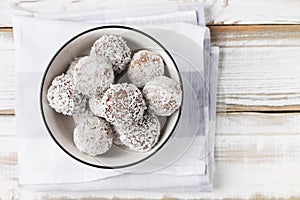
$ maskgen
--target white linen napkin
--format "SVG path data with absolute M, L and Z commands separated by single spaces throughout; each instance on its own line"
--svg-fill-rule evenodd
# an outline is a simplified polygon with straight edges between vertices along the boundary
M 86 189 L 115 189 L 119 188 L 126 189 L 140 188 L 143 189 L 184 188 L 193 186 L 198 189 L 205 188 L 203 185 L 209 185 L 208 167 L 209 161 L 200 156 L 199 149 L 192 148 L 177 162 L 163 170 L 154 173 L 141 175 L 133 174 L 124 174 L 118 171 L 97 169 L 82 164 L 72 159 L 59 149 L 50 137 L 45 128 L 40 114 L 38 98 L 39 94 L 42 75 L 51 58 L 62 45 L 70 38 L 82 31 L 95 26 L 94 22 L 99 26 L 99 21 L 93 21 L 89 23 L 85 15 L 85 22 L 79 22 L 78 17 L 76 22 L 71 22 L 23 17 L 17 17 L 14 23 L 14 29 L 17 58 L 17 75 L 16 114 L 17 132 L 19 140 L 19 175 L 21 184 L 40 184 L 63 183 L 76 183 L 73 188 L 85 186 Z M 164 28 L 175 30 L 190 37 L 202 47 L 205 37 L 208 33 L 206 28 L 185 24 L 166 25 Z M 193 16 L 191 23 L 195 25 L 196 15 L 192 15 L 188 10 L 184 13 L 161 14 L 164 19 L 167 17 L 171 22 L 174 18 L 166 16 L 174 16 L 178 20 L 177 16 Z M 159 18 L 154 17 L 154 22 L 145 17 L 136 20 L 143 24 L 147 23 L 160 22 Z M 202 146 L 206 141 L 206 133 L 201 140 L 197 140 L 193 147 Z M 134 18 L 131 18 L 125 22 L 134 22 Z M 115 178 L 107 178 L 115 176 Z M 54 184 L 51 188 L 55 188 Z
M 112 7 L 114 8 L 106 8 L 97 10 L 81 11 L 76 11 L 65 13 L 37 13 L 33 14 L 34 17 L 41 18 L 61 20 L 67 21 L 88 22 L 94 22 L 121 24 L 159 24 L 177 22 L 187 22 L 192 24 L 196 24 L 200 26 L 205 26 L 205 18 L 204 14 L 203 5 L 198 2 L 193 3 L 175 3 L 161 4 L 139 5 L 134 5 L 130 7 L 124 8 Z M 196 15 L 196 20 L 190 17 Z

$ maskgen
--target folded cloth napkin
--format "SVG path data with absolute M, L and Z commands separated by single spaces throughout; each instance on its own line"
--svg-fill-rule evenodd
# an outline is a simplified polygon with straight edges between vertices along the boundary
M 198 24 L 200 26 L 205 26 L 205 18 L 202 4 L 198 3 L 169 3 L 167 4 L 161 4 L 139 5 L 132 6 L 125 9 L 116 7 L 107 9 L 101 9 L 92 11 L 90 10 L 85 12 L 83 11 L 76 11 L 65 13 L 37 13 L 33 14 L 34 17 L 52 19 L 68 21 L 89 22 L 99 22 L 107 24 L 109 23 L 120 24 L 156 24 L 159 22 L 160 24 L 164 23 L 179 22 L 186 22 L 194 24 Z M 196 20 L 193 18 L 196 14 Z
M 69 157 L 61 151 L 51 139 L 45 128 L 40 114 L 38 97 L 40 89 L 41 79 L 44 71 L 51 58 L 56 52 L 68 39 L 82 31 L 100 24 L 99 20 L 89 22 L 86 15 L 84 22 L 80 22 L 80 18 L 76 18 L 76 22 L 69 22 L 74 20 L 63 21 L 42 19 L 40 18 L 16 17 L 14 25 L 14 29 L 17 58 L 17 79 L 16 110 L 17 132 L 19 140 L 19 175 L 21 184 L 49 184 L 39 186 L 43 189 L 57 189 L 55 185 L 48 185 L 58 183 L 73 183 L 72 188 L 91 190 L 96 189 L 133 189 L 158 190 L 162 189 L 166 190 L 193 188 L 197 190 L 207 190 L 211 189 L 211 185 L 212 153 L 205 157 L 208 148 L 203 149 L 197 148 L 208 144 L 208 140 L 212 141 L 212 137 L 208 135 L 208 124 L 205 130 L 202 130 L 198 138 L 183 156 L 173 164 L 161 170 L 149 174 L 125 174 L 119 171 L 97 169 L 81 164 Z M 163 28 L 180 32 L 188 36 L 203 49 L 208 35 L 207 28 L 186 24 L 175 24 L 162 26 L 156 25 L 156 28 Z M 201 66 L 204 78 L 207 70 L 207 84 L 211 80 L 215 81 L 217 65 L 213 65 L 204 59 L 205 65 Z M 204 117 L 209 124 L 209 108 L 213 108 L 215 98 L 210 94 L 211 103 L 204 106 L 207 111 Z M 190 23 L 194 25 L 197 20 L 196 15 L 191 15 L 189 11 L 184 11 L 186 15 L 182 14 L 181 16 L 194 16 L 195 18 Z M 148 24 L 152 17 L 147 19 L 144 15 L 143 19 L 136 19 L 142 24 Z M 150 34 L 155 32 L 155 28 L 143 27 L 143 29 Z M 176 12 L 168 15 L 160 13 L 164 19 L 168 16 L 179 16 L 179 13 Z M 213 56 L 207 56 L 217 59 L 218 53 L 216 49 Z M 65 184 L 60 184 L 58 188 L 64 188 Z M 159 22 L 159 18 L 153 17 L 154 21 Z M 171 22 L 175 22 L 172 17 L 168 17 Z M 210 135 L 215 134 L 211 130 Z M 211 120 L 212 125 L 215 118 Z M 129 21 L 134 21 L 133 17 Z M 33 30 L 32 27 L 38 27 Z M 215 113 L 215 110 L 210 112 Z

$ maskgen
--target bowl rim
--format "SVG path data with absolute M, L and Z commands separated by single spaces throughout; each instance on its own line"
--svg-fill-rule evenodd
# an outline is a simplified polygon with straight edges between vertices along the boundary
M 40 108 L 41 113 L 44 124 L 46 126 L 47 130 L 51 137 L 60 148 L 62 150 L 68 155 L 72 158 L 86 165 L 97 168 L 106 169 L 119 169 L 133 166 L 139 164 L 148 159 L 157 153 L 166 144 L 173 134 L 176 128 L 181 117 L 182 108 L 184 95 L 182 78 L 180 72 L 176 63 L 174 59 L 166 48 L 157 40 L 153 37 L 146 33 L 142 31 L 132 27 L 121 25 L 103 25 L 105 26 L 100 26 L 88 29 L 74 36 L 69 40 L 61 47 L 59 49 L 51 59 L 45 71 L 44 71 L 40 87 L 40 96 L 39 100 Z M 43 107 L 43 90 L 45 82 L 46 77 L 51 66 L 54 61 L 61 51 L 68 45 L 76 39 L 87 33 L 98 30 L 105 29 L 109 29 L 112 28 L 124 29 L 136 32 L 145 36 L 149 38 L 162 48 L 162 49 L 167 55 L 171 60 L 177 72 L 179 79 L 180 86 L 182 90 L 182 101 L 180 106 L 178 110 L 178 116 L 176 120 L 175 124 L 170 133 L 162 144 L 150 154 L 144 158 L 129 164 L 113 166 L 109 166 L 93 164 L 83 160 L 77 157 L 70 152 L 60 144 L 51 131 L 46 119 Z

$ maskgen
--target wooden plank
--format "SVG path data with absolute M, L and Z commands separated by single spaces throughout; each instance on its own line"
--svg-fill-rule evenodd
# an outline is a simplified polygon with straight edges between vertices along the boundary
M 15 114 L 15 110 L 13 109 L 1 109 L 0 111 L 0 115 L 14 115 Z
M 220 79 L 218 105 L 220 111 L 282 111 L 299 110 L 299 87 L 297 87 L 300 81 L 300 71 L 297 64 L 298 62 L 300 42 L 300 26 L 283 26 L 279 25 L 275 26 L 267 26 L 211 26 L 212 40 L 212 45 L 216 45 L 221 47 L 220 66 L 219 65 Z
M 13 114 L 14 104 L 14 97 L 15 91 L 14 93 L 15 73 L 15 57 L 14 50 L 13 35 L 11 29 L 0 29 L 0 110 L 1 110 L 0 114 Z
M 15 117 L 12 115 L 0 115 L 0 136 L 10 136 L 15 135 Z
M 261 164 L 298 163 L 300 164 L 300 126 L 299 128 L 300 113 L 279 113 L 275 114 L 261 113 L 231 113 L 223 114 L 219 113 L 217 120 L 218 124 L 217 129 L 215 149 L 215 158 L 218 162 L 223 164 L 226 163 Z
M 300 134 L 298 135 L 286 135 L 254 136 L 249 135 L 241 136 L 228 136 L 220 135 L 216 137 L 215 152 L 215 158 L 218 162 L 225 163 L 268 164 L 291 163 L 289 164 L 300 163 Z
M 294 197 L 295 198 L 300 196 L 300 187 L 299 180 L 300 174 L 297 169 L 300 165 L 287 165 L 283 163 L 282 164 L 262 165 L 238 165 L 228 164 L 230 165 L 218 164 L 216 165 L 215 178 L 215 188 L 213 193 L 208 195 L 208 197 L 218 198 L 239 199 L 265 199 L 279 198 L 286 199 Z
M 0 199 L 13 199 L 14 196 L 18 187 L 17 158 L 17 142 L 15 137 L 11 137 L 5 136 L 7 137 L 0 137 L 0 190 Z
M 300 71 L 298 64 L 300 61 L 300 26 L 238 26 L 234 27 L 218 26 L 211 27 L 212 35 L 212 44 L 221 46 L 220 53 L 219 79 L 218 108 L 218 112 L 231 111 L 287 111 L 300 109 Z M 15 79 L 14 68 L 14 56 L 12 32 L 5 29 L 1 29 L 5 31 L 0 31 L 0 94 L 0 109 L 2 114 L 8 113 L 13 114 L 14 104 L 14 83 Z M 283 37 L 282 41 L 278 39 Z
M 215 157 L 218 162 L 223 164 L 226 163 L 248 163 L 252 164 L 281 163 L 300 163 L 300 144 L 299 146 L 300 138 L 300 129 L 299 125 L 300 115 L 299 113 L 231 113 L 223 114 L 219 113 L 217 120 L 217 129 L 215 149 Z
M 223 10 L 213 14 L 215 14 L 213 20 L 215 24 L 286 24 L 300 24 L 300 14 L 299 10 L 300 6 L 300 2 L 292 0 L 279 1 L 273 0 L 266 0 L 262 1 L 258 0 L 245 1 L 235 0 L 227 0 L 223 2 Z
M 244 46 L 251 47 L 249 46 L 258 47 L 279 47 L 284 46 L 282 47 L 290 46 L 290 47 L 294 46 L 299 47 L 300 45 L 300 25 L 267 25 L 255 26 L 257 25 L 245 26 L 240 25 L 236 26 L 229 25 L 231 26 L 209 26 L 211 33 L 211 44 L 222 47 L 237 47 Z
M 15 84 L 15 67 L 14 50 L 9 50 L 5 49 L 7 50 L 0 50 L 0 61 L 1 59 L 0 66 L 0 110 L 10 110 L 14 109 L 14 108 L 15 90 L 14 92 L 15 87 L 14 82 Z
M 266 0 L 262 2 L 259 0 L 246 1 L 234 0 L 199 0 L 204 4 L 206 17 L 205 17 L 208 24 L 300 24 L 300 18 L 299 9 L 300 5 L 299 1 L 290 0 L 282 1 Z M 75 11 L 101 9 L 111 7 L 121 7 L 148 3 L 155 4 L 167 2 L 191 2 L 191 0 L 155 0 L 144 2 L 146 1 L 133 0 L 131 1 L 109 0 L 92 1 L 88 0 L 64 1 L 38 0 L 3 0 L 0 5 L 0 26 L 5 27 L 12 26 L 12 18 L 14 13 L 21 14 L 46 13 L 53 12 L 60 12 L 67 13 Z
M 218 113 L 217 118 L 217 136 L 270 136 L 283 135 L 287 136 L 300 135 L 300 123 L 299 125 L 300 117 L 300 113 L 263 113 L 239 112 L 237 113 Z
M 239 109 L 244 110 L 270 110 L 275 107 L 286 110 L 290 110 L 290 106 L 297 108 L 298 111 L 300 107 L 300 68 L 297 66 L 300 61 L 300 47 L 247 47 L 246 45 L 241 47 L 228 47 L 220 49 L 219 81 L 218 94 L 218 105 L 219 111 L 235 111 Z

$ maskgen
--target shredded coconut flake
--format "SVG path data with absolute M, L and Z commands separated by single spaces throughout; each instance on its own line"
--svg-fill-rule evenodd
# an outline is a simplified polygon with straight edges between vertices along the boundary
M 120 141 L 131 149 L 135 151 L 141 152 L 145 152 L 150 150 L 154 147 L 158 140 L 160 135 L 160 124 L 158 118 L 153 114 L 147 112 L 141 120 L 130 127 L 128 127 L 119 132 L 120 134 Z
M 78 62 L 75 67 L 74 78 L 74 82 L 76 87 L 79 92 L 86 95 L 90 97 L 98 93 L 102 93 L 113 83 L 114 79 L 114 75 L 111 64 L 109 62 L 106 58 L 102 57 L 88 56 L 81 58 Z
M 49 103 L 49 106 L 53 108 L 56 112 L 61 113 L 65 115 L 72 115 L 78 111 L 85 108 L 87 100 L 86 99 L 83 95 L 79 94 L 79 93 L 75 88 L 73 80 L 70 75 L 62 74 L 61 75 L 57 77 L 52 81 L 51 85 L 48 90 L 47 95 L 47 99 Z
M 139 87 L 143 87 L 147 82 L 154 78 L 158 76 L 162 76 L 164 73 L 164 64 L 163 60 L 158 53 L 146 50 L 141 50 L 134 54 L 134 55 L 131 62 L 130 63 L 127 73 L 128 73 L 128 77 L 132 83 Z
M 103 116 L 107 121 L 116 126 L 123 125 L 130 125 L 132 123 L 137 121 L 143 117 L 144 111 L 146 109 L 146 105 L 141 92 L 136 86 L 132 84 L 123 83 L 121 84 L 110 85 L 112 86 L 104 93 L 102 100 Z
M 173 113 L 180 107 L 182 99 L 182 91 L 179 83 L 176 82 L 176 81 L 165 76 L 159 76 L 146 83 L 145 87 L 143 89 L 143 93 L 147 103 L 148 103 L 148 107 L 150 111 L 157 115 L 162 116 L 169 116 Z
M 94 44 L 91 49 L 91 55 L 103 56 L 107 57 L 112 64 L 114 72 L 116 73 L 116 75 L 120 74 L 126 67 L 126 65 L 130 62 L 131 52 L 126 42 L 122 37 L 113 35 L 104 35 L 98 39 Z
M 76 146 L 79 150 L 92 156 L 96 156 L 102 154 L 106 152 L 111 148 L 113 140 L 113 134 L 111 126 L 104 120 L 96 117 L 92 117 L 85 120 L 76 126 L 75 130 L 74 131 L 74 142 Z

